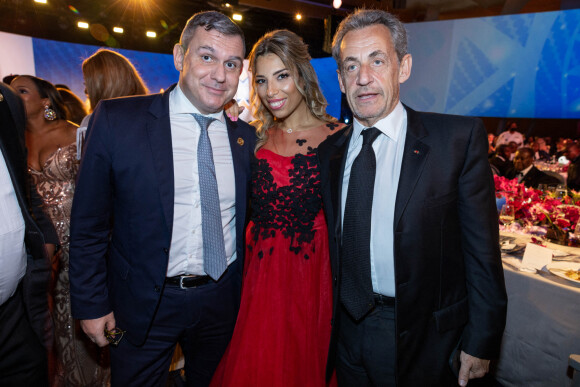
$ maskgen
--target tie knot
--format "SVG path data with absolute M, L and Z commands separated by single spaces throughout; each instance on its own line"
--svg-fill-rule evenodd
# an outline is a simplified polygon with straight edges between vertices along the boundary
M 207 129 L 211 123 L 215 120 L 215 118 L 206 116 L 196 113 L 192 113 L 193 116 L 196 120 L 200 126 L 202 130 L 207 130 Z
M 363 145 L 367 145 L 372 144 L 381 132 L 380 131 L 380 130 L 374 127 L 369 128 L 362 131 L 363 139 Z

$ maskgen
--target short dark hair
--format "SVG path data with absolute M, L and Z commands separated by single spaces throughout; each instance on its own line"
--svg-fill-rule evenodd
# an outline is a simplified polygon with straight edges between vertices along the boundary
M 182 32 L 180 39 L 180 45 L 183 45 L 184 52 L 187 51 L 190 42 L 197 28 L 202 26 L 207 32 L 213 29 L 227 36 L 240 36 L 243 44 L 243 52 L 245 56 L 246 49 L 244 33 L 240 27 L 228 17 L 222 13 L 215 11 L 204 11 L 195 14 L 188 20 L 185 27 Z
M 340 71 L 341 64 L 340 55 L 340 47 L 345 35 L 349 32 L 374 25 L 383 25 L 389 29 L 391 37 L 399 62 L 400 62 L 407 53 L 407 35 L 406 30 L 403 24 L 396 16 L 381 10 L 357 9 L 355 12 L 347 16 L 339 25 L 333 39 L 332 48 L 332 55 L 337 63 Z

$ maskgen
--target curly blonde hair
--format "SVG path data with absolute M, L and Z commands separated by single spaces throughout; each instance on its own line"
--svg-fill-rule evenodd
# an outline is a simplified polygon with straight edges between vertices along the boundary
M 256 90 L 255 83 L 257 58 L 271 53 L 279 57 L 286 68 L 291 72 L 293 80 L 299 92 L 305 99 L 310 112 L 318 119 L 328 122 L 333 122 L 337 120 L 326 113 L 327 102 L 319 86 L 316 73 L 310 62 L 311 58 L 308 52 L 308 45 L 304 43 L 301 37 L 288 30 L 283 29 L 273 31 L 266 34 L 255 43 L 249 56 L 249 67 L 252 74 L 252 87 L 250 93 L 250 99 L 253 116 L 258 120 L 252 123 L 257 127 L 256 131 L 258 139 L 256 146 L 256 151 L 266 143 L 268 138 L 268 130 L 274 123 L 274 116 L 263 104 Z

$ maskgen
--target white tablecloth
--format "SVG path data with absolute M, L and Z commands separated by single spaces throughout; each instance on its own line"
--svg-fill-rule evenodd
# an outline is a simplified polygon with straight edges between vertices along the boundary
M 508 301 L 508 310 L 506 327 L 503 338 L 500 358 L 494 371 L 496 379 L 504 386 L 544 386 L 549 387 L 570 385 L 567 375 L 568 356 L 573 353 L 580 354 L 580 285 L 576 284 L 543 271 L 535 274 L 520 271 L 507 263 L 511 259 L 507 258 L 504 262 L 504 270 Z M 580 249 L 561 246 L 548 243 L 549 248 L 572 252 L 580 256 Z M 529 237 L 510 234 L 501 234 L 516 237 L 518 244 L 529 242 Z

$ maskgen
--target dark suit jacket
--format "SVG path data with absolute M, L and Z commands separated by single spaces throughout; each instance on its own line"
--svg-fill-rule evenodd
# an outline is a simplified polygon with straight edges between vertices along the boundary
M 556 186 L 563 183 L 555 177 L 547 174 L 541 171 L 534 166 L 526 173 L 522 181 L 526 187 L 530 187 L 537 188 L 541 184 L 545 184 L 549 186 Z M 506 178 L 513 179 L 517 177 L 517 170 L 512 169 L 506 174 Z
M 70 271 L 72 312 L 75 319 L 95 319 L 114 311 L 117 325 L 126 331 L 126 338 L 137 346 L 144 342 L 162 293 L 168 265 L 168 257 L 172 236 L 174 197 L 173 157 L 169 111 L 169 95 L 174 86 L 162 94 L 124 98 L 102 101 L 94 112 L 87 134 L 86 145 L 79 171 L 71 218 Z M 244 232 L 250 176 L 250 159 L 253 154 L 255 139 L 255 130 L 243 121 L 232 122 L 226 117 L 235 173 L 237 258 L 242 261 L 244 249 Z M 240 284 L 243 264 L 238 265 Z
M 42 201 L 27 175 L 27 153 L 24 136 L 25 114 L 23 104 L 14 90 L 7 85 L 0 83 L 0 92 L 3 96 L 5 101 L 0 103 L 0 150 L 4 157 L 12 182 L 25 224 L 25 242 L 28 254 L 26 274 L 22 281 L 25 304 L 28 316 L 35 331 L 45 346 L 50 346 L 52 338 L 51 325 L 48 313 L 48 283 L 50 276 L 50 263 L 44 247 L 45 242 L 58 245 L 58 237 L 49 218 L 45 215 L 42 209 Z
M 489 159 L 489 163 L 494 167 L 495 167 L 497 171 L 500 176 L 506 176 L 506 175 L 509 171 L 509 170 L 513 168 L 513 162 L 509 160 L 506 160 L 501 157 L 497 155 L 496 155 Z
M 567 173 L 567 187 L 571 190 L 580 191 L 580 155 L 570 162 Z
M 498 356 L 505 322 L 507 302 L 498 239 L 498 224 L 493 182 L 487 158 L 488 143 L 485 129 L 479 119 L 417 112 L 406 107 L 408 121 L 404 152 L 396 200 L 394 228 L 394 252 L 396 273 L 396 321 L 397 383 L 402 386 L 443 385 L 451 376 L 448 360 L 457 343 L 462 338 L 461 348 L 473 356 L 490 359 Z M 337 319 L 339 282 L 341 266 L 339 256 L 341 241 L 341 208 L 340 203 L 344 164 L 352 130 L 351 126 L 335 134 L 319 146 L 322 182 L 322 192 L 329 230 L 331 264 L 333 273 L 334 295 L 333 329 L 327 372 L 328 376 L 334 366 L 336 338 L 340 323 Z

